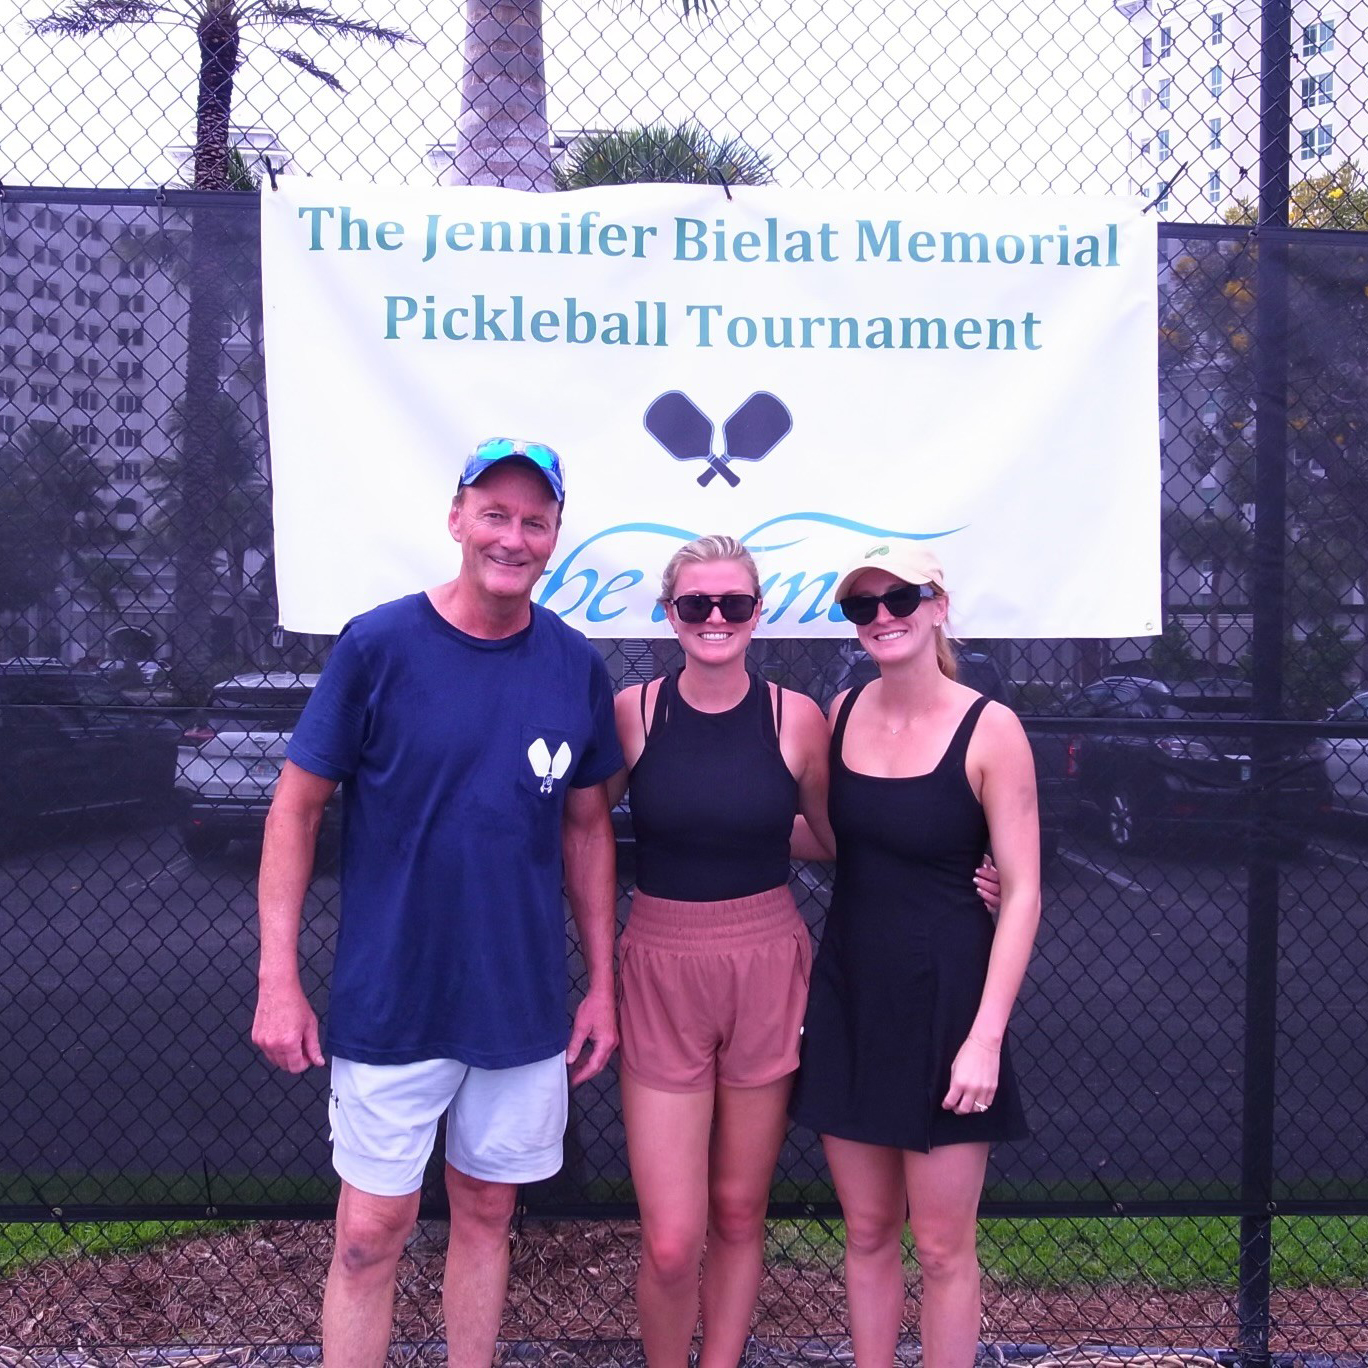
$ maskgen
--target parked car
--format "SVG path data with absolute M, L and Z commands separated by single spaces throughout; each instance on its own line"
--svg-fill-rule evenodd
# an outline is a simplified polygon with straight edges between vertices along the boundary
M 1232 822 L 1250 815 L 1256 777 L 1247 737 L 1200 733 L 1203 720 L 1238 721 L 1250 718 L 1253 690 L 1243 679 L 1217 675 L 1170 681 L 1137 674 L 1115 674 L 1090 683 L 1060 707 L 1060 716 L 1086 723 L 1075 730 L 1029 731 L 1042 784 L 1062 784 L 1084 811 L 1101 816 L 1106 837 L 1116 849 L 1133 849 L 1165 827 L 1196 822 Z M 1281 745 L 1270 781 L 1277 815 L 1288 824 L 1303 824 L 1329 809 L 1331 790 L 1326 767 L 1328 748 L 1321 740 L 1295 740 Z M 1110 730 L 1107 721 L 1120 718 L 1180 722 L 1169 732 Z
M 293 730 L 319 676 L 315 673 L 243 673 L 214 686 L 206 716 L 182 734 L 174 784 L 186 803 L 183 837 L 186 850 L 197 858 L 224 850 L 233 838 L 260 836 Z M 336 824 L 338 805 L 335 801 L 328 808 L 329 835 Z
M 1334 805 L 1338 808 L 1355 814 L 1368 815 L 1368 737 L 1332 739 L 1328 741 L 1329 754 L 1325 764 L 1334 795 Z M 1357 694 L 1328 714 L 1327 721 L 1345 723 L 1368 723 L 1368 690 Z
M 178 729 L 164 719 L 128 705 L 122 694 L 99 675 L 48 661 L 36 664 L 31 660 L 0 662 L 0 832 L 11 832 L 41 818 L 139 806 L 166 807 L 172 798 Z

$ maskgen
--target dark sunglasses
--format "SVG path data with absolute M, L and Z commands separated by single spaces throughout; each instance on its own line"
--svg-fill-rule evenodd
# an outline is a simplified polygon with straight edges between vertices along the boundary
M 710 617 L 714 607 L 719 608 L 724 621 L 734 624 L 746 622 L 753 616 L 758 600 L 755 595 L 735 593 L 712 595 L 689 593 L 670 600 L 681 621 L 693 625 L 705 623 Z
M 875 620 L 880 604 L 884 605 L 893 617 L 906 618 L 916 611 L 921 601 L 936 597 L 935 591 L 929 584 L 897 586 L 880 595 L 850 595 L 840 600 L 838 606 L 846 619 L 857 626 L 869 625 Z

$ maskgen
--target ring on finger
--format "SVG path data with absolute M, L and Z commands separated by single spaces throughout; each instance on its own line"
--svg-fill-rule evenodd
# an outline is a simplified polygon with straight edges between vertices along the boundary
M 981 1101 L 977 1101 L 973 1103 L 974 1112 L 975 1111 L 980 1113 L 985 1112 L 989 1109 L 989 1104 Z

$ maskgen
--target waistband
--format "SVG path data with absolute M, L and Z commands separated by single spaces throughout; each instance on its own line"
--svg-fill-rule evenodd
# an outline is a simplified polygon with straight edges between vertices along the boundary
M 637 890 L 633 895 L 627 930 L 636 944 L 681 953 L 703 953 L 734 950 L 806 929 L 787 884 L 745 897 L 711 902 L 686 901 L 661 898 Z

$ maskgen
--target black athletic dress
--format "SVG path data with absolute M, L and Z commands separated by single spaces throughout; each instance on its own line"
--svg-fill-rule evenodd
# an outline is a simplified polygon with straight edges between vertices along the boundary
M 834 896 L 814 967 L 804 1029 L 800 1071 L 791 1109 L 794 1119 L 822 1134 L 921 1152 L 943 1144 L 1021 1139 L 1029 1135 L 1005 1039 L 996 1098 L 986 1112 L 961 1115 L 943 1109 L 953 1059 L 968 1035 L 982 997 L 995 923 L 974 889 L 973 875 L 987 846 L 987 821 L 964 772 L 968 742 L 987 699 L 973 702 L 935 769 L 912 778 L 879 778 L 850 771 L 841 758 L 846 725 L 862 687 L 851 692 L 841 707 L 831 744 L 830 816 L 838 847 Z

